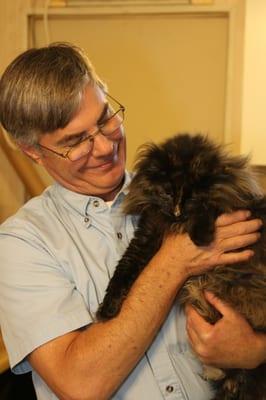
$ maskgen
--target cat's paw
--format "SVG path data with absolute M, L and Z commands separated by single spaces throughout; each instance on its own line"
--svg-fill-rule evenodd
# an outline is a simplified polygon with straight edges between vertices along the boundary
M 210 220 L 206 215 L 200 215 L 200 214 L 195 218 L 191 218 L 187 225 L 187 231 L 192 241 L 198 246 L 207 246 L 213 241 L 215 233 L 215 228 L 214 221 Z
M 226 375 L 224 371 L 222 369 L 214 367 L 208 365 L 203 365 L 203 367 L 202 378 L 207 381 L 218 381 L 223 379 Z
M 121 307 L 121 301 L 120 301 L 116 299 L 111 299 L 113 300 L 109 302 L 105 301 L 101 304 L 96 314 L 98 321 L 105 321 L 113 318 L 119 314 Z

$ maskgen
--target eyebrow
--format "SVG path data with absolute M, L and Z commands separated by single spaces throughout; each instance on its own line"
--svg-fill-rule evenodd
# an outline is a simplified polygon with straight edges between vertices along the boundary
M 64 137 L 57 142 L 56 141 L 55 146 L 59 146 L 58 147 L 66 145 L 73 140 L 78 139 L 84 135 L 87 131 L 85 130 L 83 131 L 71 134 L 68 136 Z M 98 119 L 97 118 L 96 126 L 101 125 L 104 121 L 104 119 L 107 113 L 109 107 L 109 103 L 105 101 L 104 106 L 104 107 Z

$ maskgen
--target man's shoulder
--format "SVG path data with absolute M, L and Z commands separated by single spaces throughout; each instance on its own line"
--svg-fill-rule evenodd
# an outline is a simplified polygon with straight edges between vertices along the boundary
M 45 189 L 43 193 L 38 196 L 34 197 L 29 200 L 22 206 L 16 211 L 16 213 L 7 218 L 0 226 L 0 234 L 5 233 L 12 232 L 25 231 L 29 230 L 30 225 L 36 229 L 41 226 L 47 221 L 51 220 L 56 213 L 56 207 L 54 203 L 54 192 L 55 188 L 53 184 L 46 189 Z

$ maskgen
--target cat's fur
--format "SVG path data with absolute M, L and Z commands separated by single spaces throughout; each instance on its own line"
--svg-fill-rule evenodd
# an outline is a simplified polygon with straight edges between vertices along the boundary
M 254 218 L 261 218 L 265 226 L 266 220 L 266 199 L 245 157 L 237 157 L 227 154 L 222 146 L 218 146 L 202 135 L 181 134 L 167 140 L 160 145 L 152 144 L 145 145 L 140 153 L 135 166 L 136 173 L 131 183 L 125 203 L 125 213 L 139 215 L 138 227 L 108 286 L 105 298 L 98 311 L 97 316 L 101 321 L 114 317 L 119 311 L 123 301 L 134 281 L 161 245 L 164 235 L 170 232 L 187 232 L 194 243 L 202 246 L 207 245 L 213 240 L 216 216 L 239 209 L 249 209 Z M 192 304 L 206 320 L 214 324 L 221 316 L 205 300 L 203 291 L 207 289 L 243 314 L 256 331 L 266 332 L 266 231 L 262 227 L 260 240 L 251 247 L 256 253 L 249 261 L 227 266 L 218 266 L 212 271 L 190 278 L 185 284 L 177 299 L 183 304 L 188 303 Z M 253 370 L 236 369 L 223 371 L 214 378 L 210 370 L 206 369 L 206 377 L 215 381 L 216 393 L 215 400 L 266 400 L 266 365 L 264 364 Z

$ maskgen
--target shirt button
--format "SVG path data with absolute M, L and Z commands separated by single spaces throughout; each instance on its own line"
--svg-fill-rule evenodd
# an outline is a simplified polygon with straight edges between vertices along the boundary
M 168 393 L 172 393 L 174 391 L 174 387 L 172 385 L 168 385 L 166 388 L 166 390 Z
M 88 223 L 89 221 L 89 217 L 85 217 L 84 220 L 85 223 Z
M 93 203 L 93 204 L 94 207 L 98 207 L 100 203 L 99 202 L 98 200 L 94 200 Z
M 118 239 L 122 239 L 122 237 L 123 237 L 121 232 L 117 232 L 117 235 Z

